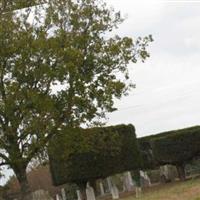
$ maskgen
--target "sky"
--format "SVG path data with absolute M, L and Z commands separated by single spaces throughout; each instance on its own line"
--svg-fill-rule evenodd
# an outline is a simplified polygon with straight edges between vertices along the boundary
M 165 1 L 158 0 L 152 1 L 150 0 L 146 1 L 142 0 L 138 1 L 130 0 L 107 0 L 108 4 L 113 6 L 116 10 L 120 10 L 127 19 L 120 27 L 117 33 L 123 36 L 127 35 L 134 38 L 151 34 L 153 35 L 154 41 L 148 49 L 151 56 L 145 63 L 139 63 L 130 65 L 130 72 L 132 81 L 136 84 L 136 89 L 133 90 L 128 97 L 123 98 L 115 104 L 119 110 L 109 115 L 108 124 L 111 125 L 124 123 L 126 124 L 131 123 L 135 125 L 136 131 L 138 137 L 159 133 L 165 131 L 183 128 L 200 124 L 200 57 L 200 1 L 175 1 L 171 0 Z
M 130 70 L 130 76 L 132 80 L 136 85 L 136 89 L 131 92 L 129 96 L 115 102 L 118 109 L 119 110 L 108 115 L 108 125 L 112 125 L 124 123 L 126 124 L 131 123 L 135 126 L 138 137 L 191 126 L 200 124 L 200 41 L 200 1 L 164 0 L 105 0 L 110 6 L 114 7 L 116 11 L 120 10 L 127 19 L 120 27 L 117 33 L 123 36 L 127 36 L 135 38 L 139 36 L 153 35 L 154 41 L 150 46 L 149 50 L 151 57 L 144 63 L 138 63 L 129 66 Z M 4 185 L 9 175 L 13 172 L 5 170 L 6 178 L 0 180 L 0 185 Z

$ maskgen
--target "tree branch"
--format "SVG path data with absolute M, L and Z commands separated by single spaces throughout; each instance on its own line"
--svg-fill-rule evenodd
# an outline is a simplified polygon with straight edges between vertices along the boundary
M 0 152 L 0 157 L 5 161 L 6 161 L 7 164 L 10 164 L 10 160 L 9 159 L 5 154 L 1 153 Z

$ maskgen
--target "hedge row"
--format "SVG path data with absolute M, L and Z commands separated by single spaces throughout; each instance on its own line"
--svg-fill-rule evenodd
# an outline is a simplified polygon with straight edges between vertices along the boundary
M 154 169 L 158 166 L 156 162 L 155 161 L 155 160 L 152 149 L 150 140 L 149 139 L 151 138 L 145 137 L 141 138 L 138 138 L 138 143 L 139 147 L 142 160 L 142 167 L 141 167 L 143 170 Z
M 104 178 L 114 174 L 130 170 L 147 169 L 153 169 L 165 164 L 171 164 L 176 166 L 181 179 L 185 179 L 184 169 L 184 165 L 189 161 L 200 154 L 200 126 L 193 127 L 172 131 L 166 132 L 137 139 L 135 132 L 135 128 L 131 125 L 119 125 L 102 128 L 84 129 L 67 129 L 58 135 L 55 136 L 49 145 L 48 149 L 49 153 L 50 167 L 54 184 L 59 185 L 71 182 L 79 184 L 77 185 L 100 178 Z
M 154 139 L 152 144 L 152 148 L 154 153 L 155 158 L 159 161 L 160 164 L 170 164 L 174 165 L 184 163 L 186 163 L 191 160 L 195 157 L 200 153 L 200 127 L 191 127 L 193 128 L 183 129 L 176 131 L 168 132 L 168 135 L 159 137 Z
M 80 129 L 76 129 L 66 130 L 62 133 L 54 137 L 49 146 L 48 151 L 49 153 L 50 167 L 54 184 L 59 185 L 69 182 L 77 183 L 78 184 L 85 183 L 88 181 L 100 178 L 104 178 L 114 174 L 134 169 L 138 169 L 141 168 L 141 159 L 134 127 L 131 125 L 120 125 L 116 126 L 112 126 L 104 128 Z
M 185 164 L 200 154 L 200 126 L 197 126 L 193 127 L 171 131 L 166 132 L 155 135 L 150 136 L 141 138 L 139 140 L 139 144 L 143 155 L 147 155 L 148 159 L 144 164 L 144 168 L 151 168 L 157 166 L 168 164 L 175 165 L 177 168 L 179 175 L 180 179 L 185 179 L 184 168 Z

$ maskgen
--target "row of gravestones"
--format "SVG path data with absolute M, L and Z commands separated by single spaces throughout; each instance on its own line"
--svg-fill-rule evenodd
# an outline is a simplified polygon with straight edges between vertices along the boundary
M 124 178 L 123 191 L 131 191 L 135 190 L 136 194 L 136 197 L 139 197 L 141 194 L 141 188 L 136 186 L 135 182 L 133 181 L 132 176 L 130 172 L 126 172 L 125 174 L 124 172 Z M 105 180 L 107 181 L 108 189 L 112 196 L 112 199 L 114 200 L 119 199 L 119 191 L 115 183 L 112 178 L 113 177 L 109 177 Z M 96 200 L 94 189 L 88 184 L 86 190 L 87 200 Z M 146 172 L 140 171 L 141 182 L 144 182 L 148 184 L 150 187 L 151 183 L 150 179 L 148 176 Z M 64 187 L 61 191 L 61 196 L 57 194 L 56 196 L 56 200 L 68 200 L 65 192 Z M 100 180 L 99 185 L 101 196 L 104 196 L 106 193 L 104 188 L 104 184 Z M 81 200 L 81 194 L 79 190 L 77 190 L 77 199 L 80 200 Z M 143 186 L 144 183 L 142 183 Z
M 124 186 L 123 190 L 130 191 L 134 190 L 135 188 L 136 193 L 136 197 L 139 197 L 142 189 L 135 187 L 135 185 L 130 172 L 126 172 L 125 174 L 124 172 Z M 112 178 L 113 177 L 108 177 L 106 180 L 108 187 L 109 192 L 111 193 L 112 197 L 113 200 L 119 199 L 119 191 L 115 183 Z M 53 198 L 49 195 L 48 191 L 41 190 L 37 190 L 31 194 L 31 199 L 36 200 L 53 200 Z M 86 190 L 87 200 L 96 200 L 94 189 L 88 184 Z M 61 195 L 57 194 L 56 196 L 56 200 L 70 200 L 72 199 L 68 199 L 64 188 L 62 188 L 61 191 Z M 107 195 L 106 194 L 102 181 L 100 181 L 99 184 L 101 196 Z M 140 176 L 149 180 L 149 179 L 145 172 L 140 171 Z M 77 190 L 77 200 L 81 200 L 81 195 L 79 190 Z
M 113 200 L 119 199 L 119 191 L 115 183 L 112 178 L 113 177 L 107 177 L 106 180 L 108 187 L 107 191 L 106 189 L 105 191 L 104 185 L 102 181 L 99 181 L 100 196 L 101 195 L 102 196 L 106 195 L 108 191 L 111 193 L 112 197 Z M 126 172 L 125 174 L 124 172 L 123 187 L 123 191 L 132 191 L 134 190 L 136 194 L 136 197 L 139 197 L 141 194 L 141 188 L 136 186 L 135 182 L 132 178 L 132 176 L 130 172 Z M 43 190 L 39 190 L 32 193 L 32 199 L 35 200 L 53 200 L 52 196 L 51 198 L 48 192 Z M 164 179 L 168 179 L 172 180 L 173 176 L 170 172 L 170 165 L 166 165 L 161 167 L 160 168 L 160 177 L 164 176 L 166 178 Z M 140 178 L 141 186 L 151 186 L 151 182 L 147 172 L 141 171 L 140 172 Z M 87 199 L 88 200 L 96 200 L 94 190 L 88 183 L 86 191 Z M 68 198 L 67 199 L 66 193 L 64 187 L 61 191 L 61 195 L 56 194 L 56 200 L 72 200 Z M 77 191 L 77 200 L 81 200 L 80 196 L 80 192 L 78 189 Z

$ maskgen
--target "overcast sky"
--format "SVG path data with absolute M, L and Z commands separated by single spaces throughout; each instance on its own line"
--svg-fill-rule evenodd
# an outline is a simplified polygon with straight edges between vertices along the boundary
M 149 34 L 153 34 L 154 41 L 149 49 L 151 56 L 145 64 L 141 63 L 135 64 L 130 67 L 131 78 L 137 86 L 128 97 L 124 98 L 116 103 L 118 111 L 109 115 L 108 125 L 127 123 L 131 123 L 135 125 L 138 137 L 173 129 L 182 128 L 195 125 L 200 124 L 200 46 L 200 1 L 172 1 L 163 1 L 159 0 L 155 1 L 147 0 L 106 0 L 108 4 L 113 6 L 117 10 L 121 10 L 123 15 L 128 19 L 122 24 L 118 33 L 131 37 L 144 36 Z M 7 179 L 0 179 L 0 184 L 4 184 Z
M 117 102 L 118 111 L 109 115 L 108 124 L 131 123 L 135 125 L 138 136 L 153 134 L 168 130 L 177 129 L 200 124 L 200 36 L 200 1 L 161 1 L 159 0 L 155 1 L 111 0 L 107 0 L 108 4 L 113 6 L 116 10 L 121 10 L 122 14 L 128 18 L 121 26 L 119 33 L 123 35 L 127 35 L 132 37 L 143 36 L 152 34 L 155 41 L 151 45 L 149 49 L 151 56 L 145 63 L 134 64 L 130 66 L 131 77 L 137 88 L 133 90 L 129 96 Z

